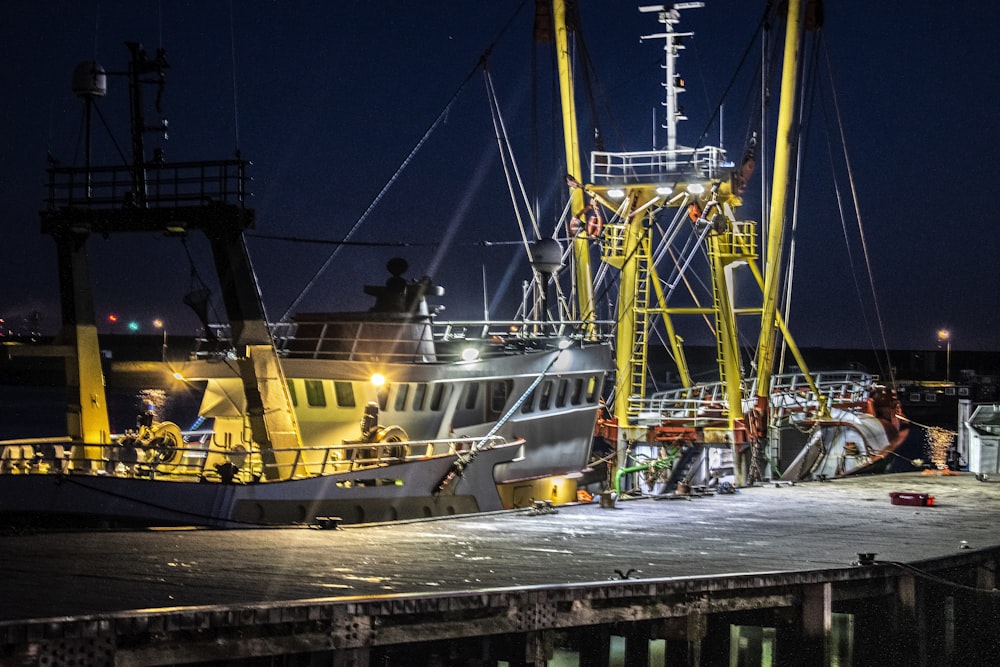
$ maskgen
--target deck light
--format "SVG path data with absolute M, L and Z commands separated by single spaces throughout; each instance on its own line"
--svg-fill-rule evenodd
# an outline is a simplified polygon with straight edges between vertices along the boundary
M 370 380 L 372 384 L 376 387 L 380 387 L 384 385 L 386 381 L 385 376 L 380 373 L 376 373 L 371 376 Z
M 607 195 L 612 198 L 617 199 L 623 198 L 625 194 L 624 190 L 618 188 L 614 188 L 607 191 Z
M 691 183 L 686 188 L 689 193 L 693 195 L 699 195 L 704 193 L 705 189 L 703 185 L 699 183 Z
M 462 350 L 461 355 L 462 361 L 476 361 L 479 357 L 479 351 L 474 347 L 467 347 Z

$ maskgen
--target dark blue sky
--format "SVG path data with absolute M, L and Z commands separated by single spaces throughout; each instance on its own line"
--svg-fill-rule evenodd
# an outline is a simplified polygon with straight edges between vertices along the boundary
M 65 164 L 80 163 L 81 106 L 68 85 L 75 64 L 95 57 L 109 71 L 126 67 L 125 40 L 166 47 L 171 67 L 163 103 L 171 138 L 163 145 L 168 160 L 228 158 L 238 147 L 252 162 L 259 235 L 340 239 L 351 229 L 516 10 L 521 0 L 332 1 L 7 1 L 0 6 L 0 41 L 4 46 L 0 198 L 4 202 L 0 313 L 12 322 L 37 309 L 48 332 L 59 324 L 54 244 L 38 232 L 47 150 Z M 1000 94 L 995 68 L 1000 52 L 993 30 L 1000 20 L 996 3 L 976 2 L 827 1 L 825 34 L 888 346 L 931 349 L 939 327 L 952 329 L 955 349 L 998 349 L 1000 301 L 993 168 L 1000 146 L 993 107 Z M 405 249 L 344 249 L 299 305 L 300 311 L 368 307 L 359 284 L 383 282 L 385 259 L 400 253 L 411 261 L 410 277 L 430 273 L 451 295 L 445 317 L 481 314 L 483 265 L 492 296 L 519 250 L 509 246 L 482 248 L 478 240 L 512 241 L 518 237 L 498 158 L 480 75 L 468 83 L 449 115 L 352 240 L 421 243 Z M 803 344 L 869 348 L 830 182 L 824 116 L 833 116 L 828 96 L 814 110 L 798 239 L 793 330 Z M 661 100 L 660 45 L 637 40 L 660 27 L 633 2 L 580 0 L 584 37 L 609 109 L 605 136 L 608 150 L 647 150 L 652 113 Z M 100 316 L 113 311 L 144 323 L 161 316 L 172 333 L 192 333 L 198 324 L 180 301 L 193 283 L 187 258 L 179 241 L 118 237 L 89 241 Z M 691 120 L 680 128 L 681 143 L 693 144 L 737 66 L 765 3 L 748 0 L 708 0 L 706 8 L 687 11 L 681 29 L 697 32 L 679 66 L 690 90 L 681 99 Z M 528 2 L 492 52 L 491 71 L 529 188 L 561 193 L 557 168 L 535 169 L 551 159 L 552 129 L 540 129 L 541 159 L 532 157 L 533 3 Z M 334 248 L 253 237 L 250 246 L 270 317 L 282 316 Z M 727 147 L 738 151 L 747 126 L 747 92 L 754 74 L 744 68 L 725 107 Z M 113 79 L 101 107 L 127 147 L 125 82 Z M 526 265 L 507 279 L 514 296 L 496 305 L 493 316 L 511 317 Z M 190 241 L 200 275 L 211 281 L 212 267 L 201 238 Z M 541 199 L 542 226 L 549 231 L 562 203 Z M 110 143 L 100 134 L 94 144 L 98 161 L 116 159 Z M 851 249 L 856 271 L 866 271 L 857 245 Z M 749 200 L 743 216 L 762 218 Z M 545 103 L 551 83 L 544 81 L 539 99 Z

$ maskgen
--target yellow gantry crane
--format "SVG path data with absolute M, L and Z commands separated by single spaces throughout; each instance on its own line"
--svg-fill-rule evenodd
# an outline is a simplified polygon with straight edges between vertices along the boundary
M 677 143 L 676 124 L 685 117 L 676 100 L 685 87 L 674 66 L 688 34 L 677 30 L 682 11 L 705 6 L 701 1 L 639 7 L 640 12 L 655 14 L 664 30 L 642 38 L 663 40 L 666 144 L 661 148 L 637 152 L 593 152 L 589 176 L 583 184 L 564 0 L 553 0 L 572 213 L 574 217 L 573 255 L 581 320 L 594 318 L 594 299 L 590 263 L 590 246 L 594 231 L 585 223 L 593 208 L 613 211 L 600 231 L 601 261 L 620 272 L 616 315 L 616 376 L 612 411 L 618 422 L 619 442 L 648 438 L 648 426 L 639 422 L 646 400 L 648 338 L 654 318 L 661 318 L 682 385 L 696 394 L 673 318 L 692 315 L 709 318 L 716 338 L 722 418 L 696 434 L 702 442 L 729 443 L 734 449 L 737 483 L 742 485 L 745 466 L 739 444 L 762 436 L 767 413 L 776 334 L 779 329 L 806 378 L 808 371 L 777 310 L 789 172 L 794 164 L 792 135 L 794 123 L 802 10 L 801 0 L 789 0 L 778 137 L 782 139 L 776 149 L 765 271 L 759 270 L 756 223 L 737 219 L 735 212 L 747 177 L 746 164 L 733 165 L 720 147 L 684 147 Z M 656 270 L 655 219 L 665 208 L 675 211 L 664 238 L 686 233 L 698 237 L 686 256 L 675 256 L 671 276 L 664 282 Z M 669 297 L 682 281 L 695 253 L 705 253 L 709 267 L 711 304 L 672 306 Z M 756 401 L 750 397 L 751 379 L 741 366 L 737 316 L 751 314 L 760 319 L 755 375 Z M 746 267 L 762 293 L 759 306 L 737 307 L 735 271 Z M 761 419 L 746 419 L 751 412 Z M 814 395 L 820 395 L 809 379 Z

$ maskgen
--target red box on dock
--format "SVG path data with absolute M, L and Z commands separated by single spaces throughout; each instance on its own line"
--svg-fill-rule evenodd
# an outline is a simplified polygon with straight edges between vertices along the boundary
M 890 492 L 891 503 L 895 505 L 926 506 L 932 506 L 934 503 L 934 496 L 929 494 L 919 493 L 897 492 Z

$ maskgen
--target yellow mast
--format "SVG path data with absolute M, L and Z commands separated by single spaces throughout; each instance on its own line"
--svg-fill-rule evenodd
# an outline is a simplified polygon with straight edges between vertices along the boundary
M 681 10 L 704 6 L 700 1 L 640 7 L 641 12 L 656 12 L 665 32 L 641 38 L 664 38 L 667 102 L 667 148 L 631 153 L 594 153 L 591 183 L 576 186 L 571 193 L 574 214 L 583 208 L 585 193 L 616 213 L 605 226 L 601 239 L 602 261 L 619 270 L 619 294 L 616 314 L 617 340 L 616 351 L 617 373 L 613 411 L 618 420 L 620 442 L 647 437 L 638 419 L 645 397 L 647 331 L 651 315 L 661 314 L 684 387 L 694 387 L 671 317 L 679 315 L 713 316 L 719 377 L 725 404 L 725 422 L 699 429 L 699 440 L 718 446 L 728 442 L 733 448 L 737 485 L 744 484 L 745 463 L 742 444 L 762 434 L 743 424 L 745 403 L 737 320 L 739 314 L 759 314 L 757 407 L 766 418 L 777 329 L 783 334 L 824 412 L 825 405 L 777 309 L 780 280 L 784 222 L 794 158 L 797 83 L 804 11 L 802 0 L 789 0 L 788 13 L 774 174 L 764 276 L 758 268 L 756 223 L 736 220 L 733 210 L 741 204 L 736 178 L 720 147 L 687 148 L 677 145 L 674 123 L 684 116 L 674 97 L 683 90 L 683 82 L 674 72 L 674 60 L 686 34 L 674 31 Z M 712 306 L 670 307 L 654 266 L 652 231 L 656 211 L 673 207 L 688 209 L 692 230 L 708 257 L 712 294 Z M 575 180 L 581 176 L 563 0 L 553 0 L 560 70 L 567 162 Z M 760 307 L 742 308 L 736 304 L 734 272 L 748 266 L 763 294 Z M 681 277 L 692 256 L 677 259 L 677 275 Z M 586 253 L 587 275 L 577 274 L 579 286 L 589 285 L 589 257 Z M 675 224 L 689 222 L 679 212 Z
M 783 249 L 783 238 L 787 205 L 790 197 L 789 183 L 794 165 L 794 152 L 797 97 L 797 84 L 801 43 L 800 35 L 803 16 L 801 0 L 789 0 L 787 8 L 786 33 L 778 122 L 776 132 L 777 141 L 774 159 L 774 171 L 771 194 L 761 319 L 761 329 L 758 341 L 758 384 L 757 388 L 758 406 L 762 408 L 766 407 L 774 361 L 775 336 L 777 328 L 777 306 Z
M 568 29 L 566 18 L 566 4 L 564 0 L 553 0 L 553 15 L 555 27 L 556 50 L 560 87 L 566 160 L 568 175 L 577 181 L 582 182 L 583 177 L 577 128 L 572 64 L 570 60 Z M 573 251 L 575 278 L 580 321 L 587 323 L 587 335 L 593 334 L 594 307 L 590 245 L 586 225 L 581 225 L 573 237 Z M 585 207 L 583 188 L 570 185 L 571 216 L 582 218 Z

